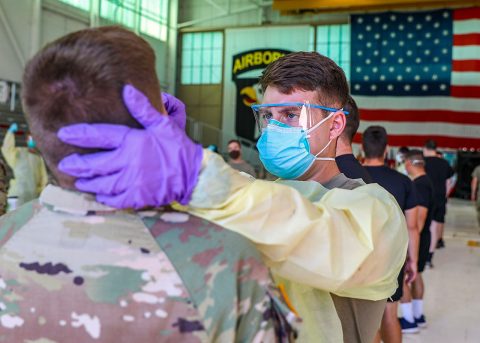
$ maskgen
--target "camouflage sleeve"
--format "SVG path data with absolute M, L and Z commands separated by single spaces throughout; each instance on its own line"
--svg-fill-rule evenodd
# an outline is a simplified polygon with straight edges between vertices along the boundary
M 8 213 L 0 217 L 0 248 L 19 230 L 40 210 L 41 206 L 38 201 L 39 200 L 34 200 L 23 205 L 14 211 Z
M 212 342 L 289 342 L 294 340 L 295 330 L 292 324 L 299 320 L 288 308 L 275 291 L 268 271 L 255 247 L 243 237 L 202 219 L 182 213 L 168 212 L 158 217 L 145 219 L 144 222 L 158 243 L 166 253 L 182 279 L 204 320 L 202 324 L 209 335 Z M 172 221 L 177 223 L 172 229 Z M 183 248 L 177 249 L 180 244 Z
M 7 206 L 8 186 L 7 169 L 5 164 L 0 158 L 0 215 L 1 215 L 5 214 Z

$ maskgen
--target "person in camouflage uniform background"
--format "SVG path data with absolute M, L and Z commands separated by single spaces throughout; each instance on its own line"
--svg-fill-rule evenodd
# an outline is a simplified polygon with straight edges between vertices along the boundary
M 4 159 L 3 154 L 0 153 L 0 216 L 6 213 L 8 201 L 8 192 L 9 188 L 10 180 L 14 178 L 13 172 Z
M 274 288 L 268 271 L 254 246 L 244 238 L 207 221 L 184 213 L 161 211 L 134 212 L 116 210 L 97 203 L 93 196 L 72 191 L 74 180 L 59 172 L 55 166 L 61 158 L 77 149 L 65 146 L 56 139 L 56 131 L 67 123 L 83 120 L 90 114 L 92 121 L 138 125 L 125 109 L 117 86 L 128 80 L 150 95 L 162 113 L 166 113 L 159 96 L 160 92 L 154 69 L 154 53 L 145 41 L 131 32 L 117 27 L 104 27 L 84 30 L 68 35 L 48 45 L 28 63 L 24 77 L 23 99 L 31 131 L 58 184 L 47 186 L 38 200 L 24 205 L 0 218 L 0 342 L 25 342 L 34 341 L 57 342 L 86 342 L 91 341 L 114 342 L 285 342 L 294 340 L 295 334 L 293 323 L 299 320 L 284 304 Z

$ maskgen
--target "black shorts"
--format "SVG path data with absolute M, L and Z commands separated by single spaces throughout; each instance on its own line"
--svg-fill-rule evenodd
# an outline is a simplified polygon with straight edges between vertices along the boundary
M 398 283 L 398 287 L 393 295 L 388 299 L 386 300 L 389 302 L 396 302 L 400 300 L 403 295 L 403 289 L 404 273 L 405 265 L 404 265 L 401 270 L 399 274 L 397 279 Z
M 425 268 L 426 263 L 428 259 L 431 240 L 431 235 L 429 229 L 430 228 L 424 228 L 420 236 L 419 248 L 418 259 L 417 268 L 419 273 L 423 272 Z
M 446 222 L 445 221 L 446 209 L 446 202 L 438 202 L 438 200 L 433 211 L 433 214 L 432 219 L 437 222 L 442 223 Z

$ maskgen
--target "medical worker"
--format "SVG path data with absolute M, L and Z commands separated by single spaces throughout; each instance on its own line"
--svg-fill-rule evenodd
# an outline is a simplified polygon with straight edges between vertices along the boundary
M 38 197 L 48 181 L 48 177 L 44 161 L 36 149 L 36 143 L 30 134 L 27 138 L 27 147 L 20 147 L 16 146 L 15 138 L 15 134 L 18 130 L 18 125 L 14 122 L 9 128 L 5 136 L 1 150 L 8 165 L 12 168 L 15 178 L 11 180 L 8 194 L 10 207 L 9 209 L 13 209 L 25 203 Z
M 176 115 L 171 118 L 159 114 L 149 103 L 147 98 L 133 87 L 125 86 L 123 91 L 124 101 L 130 112 L 146 129 L 138 130 L 116 125 L 96 124 L 79 124 L 61 129 L 58 135 L 64 142 L 84 147 L 109 149 L 109 151 L 86 155 L 73 155 L 60 162 L 60 170 L 77 177 L 76 188 L 96 194 L 99 201 L 118 208 L 156 206 L 177 202 L 185 205 L 182 209 L 211 220 L 250 239 L 254 242 L 280 283 L 306 323 L 300 335 L 300 341 L 323 342 L 351 341 L 370 342 L 379 325 L 386 298 L 393 294 L 397 286 L 396 278 L 404 262 L 408 240 L 403 216 L 394 198 L 377 184 L 365 185 L 347 178 L 339 172 L 334 160 L 336 140 L 345 127 L 345 115 L 342 109 L 349 93 L 344 74 L 330 59 L 315 53 L 299 53 L 270 66 L 281 69 L 269 82 L 264 73 L 263 82 L 266 93 L 262 105 L 255 108 L 262 134 L 258 146 L 262 161 L 269 172 L 287 180 L 276 182 L 261 181 L 241 174 L 231 168 L 218 156 L 193 143 L 176 123 L 180 121 Z M 373 305 L 368 313 L 362 305 L 358 305 L 361 301 Z M 288 65 L 296 61 L 295 72 L 288 73 Z M 336 303 L 335 298 L 345 299 Z

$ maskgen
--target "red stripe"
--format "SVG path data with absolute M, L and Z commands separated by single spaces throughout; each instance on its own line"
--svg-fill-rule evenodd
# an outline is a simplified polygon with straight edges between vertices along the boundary
M 478 60 L 454 60 L 452 66 L 452 70 L 458 72 L 479 72 L 480 70 L 480 61 Z
M 453 45 L 456 46 L 480 45 L 480 33 L 471 33 L 469 34 L 455 34 L 453 38 Z
M 451 97 L 468 98 L 480 98 L 480 86 L 460 86 L 452 85 L 451 88 Z
M 473 138 L 451 137 L 446 136 L 424 135 L 388 135 L 388 146 L 394 146 L 421 147 L 429 139 L 434 139 L 437 143 L 438 147 L 443 148 L 447 148 L 460 149 L 465 148 L 469 149 L 473 148 L 476 149 L 480 149 L 480 138 Z M 362 137 L 361 133 L 357 133 L 354 138 L 354 143 L 361 143 Z
M 455 124 L 480 124 L 480 112 L 458 112 L 446 110 L 403 110 L 363 109 L 360 109 L 360 119 L 367 121 L 378 121 L 401 122 L 441 122 Z
M 476 19 L 480 19 L 480 7 L 474 7 L 476 8 L 472 8 L 458 9 L 454 11 L 454 20 L 463 20 Z

